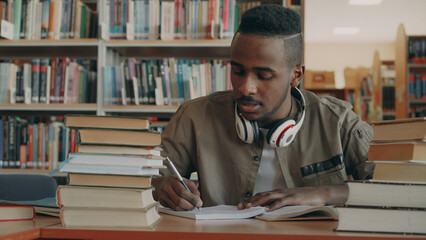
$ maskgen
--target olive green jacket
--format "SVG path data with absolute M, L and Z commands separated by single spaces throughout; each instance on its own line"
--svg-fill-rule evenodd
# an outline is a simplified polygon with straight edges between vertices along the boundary
M 253 191 L 260 162 L 264 140 L 260 139 L 257 143 L 248 144 L 240 140 L 235 129 L 234 99 L 231 91 L 215 92 L 208 96 L 196 99 L 182 104 L 169 123 L 162 135 L 163 151 L 162 155 L 170 157 L 182 175 L 188 178 L 193 171 L 198 172 L 199 186 L 204 206 L 223 204 L 235 205 L 251 196 Z M 342 184 L 351 176 L 355 179 L 366 179 L 372 176 L 374 166 L 366 163 L 369 144 L 373 136 L 372 128 L 351 110 L 352 106 L 348 103 L 332 97 L 318 97 L 312 92 L 301 90 L 306 102 L 306 113 L 304 122 L 292 143 L 288 146 L 276 149 L 281 168 L 285 181 L 285 185 L 289 188 L 308 186 Z M 301 116 L 301 104 L 292 96 L 292 108 L 289 116 L 297 121 Z M 171 174 L 166 169 L 161 173 L 165 175 Z

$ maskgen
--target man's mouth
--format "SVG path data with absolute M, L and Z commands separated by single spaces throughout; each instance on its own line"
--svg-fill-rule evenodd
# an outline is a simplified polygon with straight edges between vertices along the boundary
M 245 103 L 240 103 L 239 108 L 240 106 L 240 111 L 244 113 L 252 113 L 256 111 L 259 106 L 260 108 L 260 105 L 254 102 L 243 102 Z

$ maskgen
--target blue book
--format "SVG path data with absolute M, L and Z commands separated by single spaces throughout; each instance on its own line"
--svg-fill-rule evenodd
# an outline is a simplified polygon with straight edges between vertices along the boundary
M 142 15 L 144 18 L 142 22 L 143 22 L 143 30 L 142 28 L 143 34 L 143 39 L 149 39 L 149 22 L 150 17 L 149 6 L 149 1 L 144 1 L 144 6 L 143 4 L 144 11 L 143 9 L 144 14 Z
M 112 81 L 111 80 L 110 82 L 111 78 L 110 74 L 111 72 L 109 68 L 111 67 L 108 66 L 106 66 L 102 69 L 104 70 L 103 89 L 103 101 L 104 105 L 110 105 L 111 103 L 110 99 L 110 95 L 109 91 L 110 91 L 112 86 L 110 86 L 110 85 Z
M 184 89 L 183 74 L 183 70 L 182 61 L 184 60 L 178 59 L 177 64 L 177 78 L 178 94 L 178 98 L 184 99 Z

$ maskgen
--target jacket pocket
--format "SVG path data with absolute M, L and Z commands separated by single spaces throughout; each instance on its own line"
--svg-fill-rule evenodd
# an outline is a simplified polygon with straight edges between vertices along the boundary
M 327 160 L 322 162 L 314 163 L 310 165 L 302 167 L 301 170 L 304 186 L 313 186 L 330 185 L 334 185 L 343 184 L 348 178 L 347 176 L 342 154 L 339 154 Z

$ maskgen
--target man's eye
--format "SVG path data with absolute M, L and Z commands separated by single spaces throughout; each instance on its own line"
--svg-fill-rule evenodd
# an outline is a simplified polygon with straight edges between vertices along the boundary
M 258 78 L 262 80 L 268 80 L 272 78 L 273 76 L 269 74 L 268 75 L 262 74 L 258 74 Z
M 240 68 L 236 67 L 232 67 L 231 69 L 233 73 L 239 75 L 241 75 L 245 72 Z

